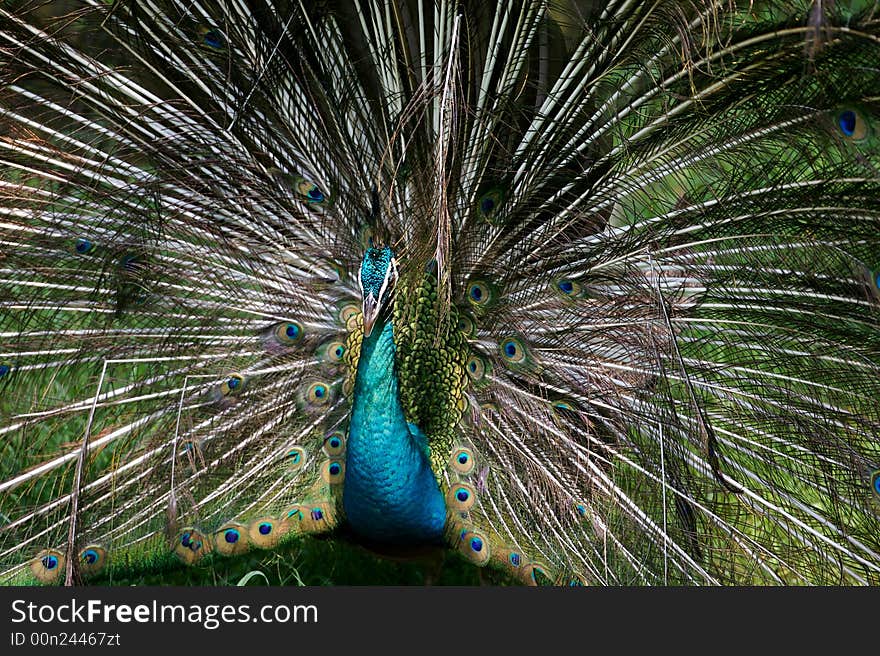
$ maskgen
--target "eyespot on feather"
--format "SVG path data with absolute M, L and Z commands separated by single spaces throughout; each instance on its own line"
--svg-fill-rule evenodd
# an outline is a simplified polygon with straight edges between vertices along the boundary
M 522 568 L 520 576 L 524 583 L 529 586 L 545 586 L 553 584 L 553 579 L 547 566 L 539 562 L 530 562 Z
M 190 527 L 181 530 L 178 534 L 174 541 L 172 550 L 184 564 L 191 565 L 196 563 L 212 551 L 213 544 L 200 530 Z
M 476 330 L 475 322 L 469 317 L 463 314 L 459 314 L 457 325 L 458 330 L 462 332 L 467 337 L 474 337 Z
M 304 200 L 309 203 L 318 204 L 323 204 L 328 200 L 328 196 L 314 183 L 302 177 L 297 176 L 294 181 L 294 191 Z
M 574 400 L 567 397 L 561 397 L 551 402 L 551 405 L 554 411 L 563 413 L 568 412 L 577 412 L 579 408 L 578 404 Z
M 468 475 L 474 470 L 475 462 L 472 450 L 465 448 L 454 449 L 450 460 L 450 464 L 453 470 L 463 475 Z
M 330 364 L 338 364 L 343 360 L 345 353 L 345 345 L 342 341 L 334 340 L 324 344 L 318 349 L 317 353 L 318 361 Z
M 472 508 L 476 499 L 476 494 L 474 490 L 470 485 L 459 483 L 449 487 L 447 494 L 447 507 L 451 510 L 457 512 L 466 512 Z
M 583 288 L 581 284 L 575 280 L 566 278 L 562 278 L 554 281 L 553 287 L 557 293 L 566 298 L 580 298 L 583 294 Z
M 468 284 L 466 291 L 467 298 L 471 305 L 479 309 L 484 309 L 490 306 L 495 299 L 495 292 L 492 286 L 488 281 L 480 280 L 475 280 Z
M 324 462 L 321 468 L 321 476 L 324 481 L 331 485 L 336 485 L 340 484 L 344 481 L 345 469 L 344 461 L 333 459 Z
M 76 241 L 74 248 L 75 252 L 80 255 L 89 255 L 95 252 L 97 247 L 95 243 L 88 239 L 84 238 L 81 238 Z
M 856 142 L 865 140 L 870 135 L 870 129 L 865 117 L 862 112 L 855 108 L 845 108 L 837 113 L 836 118 L 836 125 L 840 133 L 846 138 Z
M 484 535 L 478 532 L 471 530 L 462 530 L 459 541 L 458 550 L 469 560 L 477 566 L 484 566 L 489 562 L 491 555 L 491 550 L 488 541 Z
M 300 532 L 313 534 L 327 532 L 335 527 L 335 511 L 329 503 L 323 502 L 318 502 L 313 504 L 299 504 L 289 507 L 283 517 L 288 520 L 292 530 Z
M 200 45 L 212 51 L 223 51 L 226 46 L 226 37 L 219 28 L 204 25 L 200 25 L 197 30 Z
M 294 446 L 289 449 L 286 454 L 286 458 L 288 463 L 288 468 L 293 471 L 298 471 L 303 467 L 306 457 L 306 452 L 302 447 Z
M 361 309 L 358 305 L 351 303 L 346 303 L 340 309 L 339 314 L 339 318 L 342 324 L 350 331 L 355 328 L 357 319 L 361 314 Z
M 37 554 L 29 563 L 30 570 L 37 580 L 44 584 L 49 585 L 57 583 L 61 578 L 63 572 L 65 571 L 66 561 L 65 555 L 60 551 L 53 549 L 44 549 Z
M 230 523 L 225 525 L 214 533 L 214 545 L 217 552 L 225 556 L 232 556 L 244 553 L 249 549 L 248 528 L 241 524 L 237 523 Z
M 323 447 L 324 452 L 331 457 L 336 457 L 342 455 L 345 450 L 345 435 L 340 431 L 335 431 L 326 437 Z
M 528 355 L 523 341 L 516 337 L 510 336 L 499 341 L 499 349 L 502 359 L 506 362 L 512 365 L 521 365 L 526 362 Z
M 290 522 L 285 518 L 280 519 L 269 516 L 265 516 L 250 523 L 248 527 L 248 539 L 251 545 L 257 548 L 264 549 L 271 549 L 277 546 L 279 542 L 290 530 Z
M 274 337 L 279 344 L 289 346 L 297 343 L 302 340 L 304 333 L 303 327 L 299 322 L 293 321 L 281 323 L 274 328 Z
M 93 576 L 99 574 L 105 567 L 107 560 L 107 551 L 99 545 L 89 545 L 80 551 L 79 556 L 79 568 L 81 573 L 85 576 Z
M 486 374 L 488 367 L 486 361 L 480 356 L 476 354 L 472 354 L 465 363 L 465 369 L 470 380 L 476 383 L 482 381 Z
M 232 396 L 236 396 L 242 392 L 246 385 L 246 379 L 244 375 L 235 372 L 228 375 L 228 377 L 220 384 L 219 389 L 221 395 L 225 397 Z
M 498 187 L 492 187 L 484 192 L 478 197 L 476 210 L 478 215 L 492 225 L 496 225 L 500 222 L 501 208 L 505 200 L 505 195 L 502 188 Z
M 326 405 L 331 399 L 332 392 L 330 387 L 326 382 L 320 381 L 315 381 L 308 385 L 304 392 L 304 400 L 309 406 L 316 407 Z
M 496 549 L 493 555 L 493 561 L 509 572 L 516 576 L 520 576 L 522 567 L 526 564 L 526 560 L 521 552 L 515 549 L 510 548 Z

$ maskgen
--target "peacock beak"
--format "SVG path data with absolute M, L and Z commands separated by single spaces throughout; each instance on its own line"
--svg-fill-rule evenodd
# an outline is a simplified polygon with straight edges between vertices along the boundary
M 364 337 L 369 337 L 375 322 L 380 312 L 380 304 L 373 294 L 366 294 L 363 299 L 362 310 L 364 325 Z

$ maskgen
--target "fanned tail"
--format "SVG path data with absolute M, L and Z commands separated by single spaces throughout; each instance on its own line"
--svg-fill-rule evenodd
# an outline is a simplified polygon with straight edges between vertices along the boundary
M 408 419 L 423 433 L 449 509 L 448 543 L 472 563 L 496 566 L 525 583 L 585 584 L 876 583 L 880 581 L 880 403 L 880 178 L 877 167 L 879 25 L 870 8 L 794 3 L 460 2 L 188 3 L 184 2 L 79 2 L 49 18 L 22 1 L 0 8 L 0 436 L 0 581 L 93 581 L 180 560 L 192 564 L 338 529 L 352 380 L 362 329 L 356 264 L 372 242 L 391 243 L 402 268 L 394 316 L 402 401 Z

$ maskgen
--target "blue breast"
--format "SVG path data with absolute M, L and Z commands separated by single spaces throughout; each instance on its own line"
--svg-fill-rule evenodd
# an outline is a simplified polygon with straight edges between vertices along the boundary
M 413 543 L 442 542 L 446 516 L 445 502 L 430 466 L 424 437 L 411 432 L 405 418 L 399 395 L 399 385 L 394 364 L 395 350 L 391 323 L 376 325 L 371 335 L 363 341 L 355 384 L 353 405 L 346 451 L 346 475 L 343 493 L 343 505 L 348 523 L 356 533 L 369 540 L 388 543 Z

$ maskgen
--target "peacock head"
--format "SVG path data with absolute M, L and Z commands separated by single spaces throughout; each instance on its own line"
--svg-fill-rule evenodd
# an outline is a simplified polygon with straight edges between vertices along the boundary
M 388 303 L 398 278 L 397 264 L 393 253 L 390 247 L 385 246 L 380 248 L 371 247 L 366 250 L 359 273 L 359 279 L 363 300 L 362 308 L 364 324 L 364 335 L 369 336 L 376 321 L 383 309 Z

